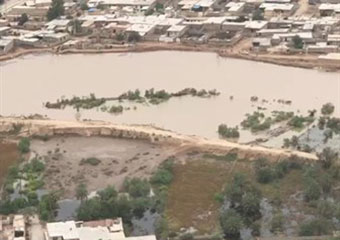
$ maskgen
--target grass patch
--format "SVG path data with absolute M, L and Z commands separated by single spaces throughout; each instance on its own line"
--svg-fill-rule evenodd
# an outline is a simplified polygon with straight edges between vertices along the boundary
M 206 153 L 202 156 L 205 158 L 212 159 L 219 161 L 224 161 L 229 162 L 234 161 L 238 159 L 238 154 L 236 153 L 230 153 L 223 155 L 218 155 L 210 153 Z
M 201 233 L 212 233 L 218 226 L 218 211 L 220 204 L 215 199 L 216 193 L 220 192 L 229 177 L 229 163 L 221 162 L 209 162 L 201 160 L 189 161 L 186 165 L 178 164 L 174 165 L 174 179 L 169 189 L 167 206 L 166 209 L 166 215 L 168 219 L 170 230 L 177 231 L 183 227 L 187 228 L 192 226 Z
M 80 163 L 80 165 L 83 165 L 88 164 L 94 166 L 96 166 L 100 164 L 101 162 L 102 161 L 94 157 L 92 157 L 90 158 L 82 159 Z

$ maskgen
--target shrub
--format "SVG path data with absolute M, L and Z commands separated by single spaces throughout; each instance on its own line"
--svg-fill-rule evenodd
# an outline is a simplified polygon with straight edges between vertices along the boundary
M 190 240 L 194 239 L 194 238 L 193 234 L 189 233 L 186 233 L 180 236 L 180 240 Z
M 317 200 L 320 198 L 321 194 L 321 188 L 318 182 L 311 178 L 307 179 L 309 180 L 306 180 L 304 191 L 304 197 L 305 201 L 309 202 L 310 201 Z
M 274 171 L 270 168 L 268 167 L 264 167 L 266 168 L 262 168 L 257 171 L 256 172 L 256 177 L 258 182 L 261 183 L 266 184 L 271 182 L 275 179 L 275 175 Z
M 274 215 L 272 220 L 271 222 L 271 226 L 270 231 L 274 233 L 278 232 L 282 232 L 283 230 L 284 218 L 282 214 L 283 213 L 278 213 Z
M 335 106 L 331 103 L 327 103 L 323 105 L 321 109 L 321 113 L 324 115 L 330 115 L 334 112 L 335 108 Z
M 218 132 L 220 136 L 227 138 L 239 138 L 240 136 L 240 134 L 238 130 L 238 127 L 232 128 L 231 126 L 230 128 L 225 124 L 220 124 L 218 127 Z
M 242 219 L 241 217 L 235 210 L 231 209 L 223 212 L 222 213 L 220 217 L 220 224 L 225 236 L 228 238 L 234 239 L 238 239 L 240 235 L 240 231 L 243 225 Z
M 94 157 L 90 157 L 92 158 L 83 159 L 81 160 L 80 165 L 87 164 L 91 164 L 89 165 L 95 166 L 99 165 L 101 162 L 102 161 Z
M 30 150 L 30 139 L 26 137 L 25 137 L 21 139 L 18 145 L 18 148 L 20 152 L 24 154 L 29 152 Z
M 148 182 L 148 181 L 137 178 L 133 178 L 131 179 L 126 179 L 124 183 L 124 187 L 131 197 L 136 198 L 143 197 L 147 197 L 150 192 L 150 186 Z
M 321 163 L 323 167 L 323 168 L 327 169 L 331 167 L 334 162 L 335 162 L 338 157 L 338 153 L 332 150 L 331 148 L 327 147 L 328 148 L 324 148 L 322 152 L 319 154 L 318 155 L 319 160 Z
M 330 219 L 332 218 L 336 209 L 335 208 L 334 204 L 326 200 L 320 200 L 317 205 L 317 210 L 319 215 L 325 218 Z
M 292 39 L 293 44 L 294 48 L 298 49 L 302 49 L 304 44 L 303 41 L 299 35 L 295 35 Z
M 326 235 L 330 234 L 332 228 L 330 222 L 324 219 L 320 218 L 312 220 L 311 220 L 300 225 L 299 234 L 301 236 L 317 236 Z

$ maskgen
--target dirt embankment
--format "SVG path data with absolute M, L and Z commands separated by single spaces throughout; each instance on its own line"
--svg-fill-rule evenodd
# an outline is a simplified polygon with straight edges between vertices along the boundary
M 77 49 L 73 48 L 67 49 L 60 49 L 57 47 L 50 48 L 30 49 L 17 48 L 15 51 L 0 57 L 0 62 L 12 59 L 29 54 L 47 53 L 64 54 L 92 54 L 115 53 L 141 52 L 160 51 L 184 51 L 207 52 L 212 52 L 216 53 L 221 57 L 234 58 L 262 62 L 279 65 L 311 69 L 317 68 L 335 72 L 340 70 L 339 64 L 335 63 L 334 64 L 330 63 L 320 62 L 317 55 L 305 54 L 291 54 L 291 55 L 267 53 L 259 54 L 252 53 L 239 48 L 237 45 L 233 47 L 218 47 L 205 44 L 192 44 L 170 43 L 148 42 L 144 42 L 133 45 L 125 45 L 114 47 L 107 49 Z
M 231 151 L 236 151 L 242 158 L 254 159 L 260 156 L 270 158 L 268 159 L 277 160 L 293 156 L 308 160 L 318 160 L 314 154 L 280 149 L 275 149 L 258 146 L 244 145 L 217 139 L 208 139 L 201 137 L 184 135 L 147 125 L 126 125 L 95 121 L 77 122 L 73 122 L 52 120 L 48 120 L 0 117 L 0 134 L 9 134 L 14 132 L 22 136 L 59 136 L 66 135 L 89 136 L 114 137 L 115 138 L 129 139 L 144 140 L 164 146 L 176 146 L 179 151 L 197 150 L 200 151 L 213 151 L 217 153 L 223 153 Z

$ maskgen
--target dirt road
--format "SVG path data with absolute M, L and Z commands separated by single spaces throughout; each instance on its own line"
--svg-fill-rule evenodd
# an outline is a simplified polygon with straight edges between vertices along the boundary
M 318 158 L 313 154 L 302 152 L 279 149 L 268 148 L 260 146 L 245 145 L 218 139 L 207 139 L 202 137 L 185 135 L 147 125 L 130 125 L 116 124 L 98 121 L 88 121 L 80 122 L 49 120 L 28 119 L 20 118 L 10 118 L 2 117 L 0 120 L 0 134 L 11 133 L 20 127 L 19 135 L 28 136 L 38 135 L 43 136 L 47 135 L 52 136 L 68 135 L 89 136 L 99 136 L 112 137 L 124 139 L 132 139 L 145 140 L 150 142 L 168 146 L 175 145 L 179 148 L 186 149 L 192 149 L 196 148 L 202 151 L 207 151 L 211 150 L 218 151 L 227 151 L 236 150 L 242 156 L 251 160 L 261 156 L 267 157 L 271 159 L 276 160 L 289 157 L 293 155 L 303 159 L 314 160 Z

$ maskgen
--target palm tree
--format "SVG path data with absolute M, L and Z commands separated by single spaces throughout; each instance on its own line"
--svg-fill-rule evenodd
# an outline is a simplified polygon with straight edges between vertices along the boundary
M 76 195 L 77 199 L 81 201 L 81 202 L 87 199 L 88 193 L 87 186 L 83 183 L 81 183 L 77 186 L 76 191 Z

